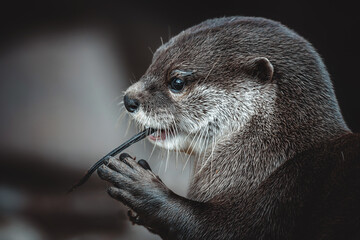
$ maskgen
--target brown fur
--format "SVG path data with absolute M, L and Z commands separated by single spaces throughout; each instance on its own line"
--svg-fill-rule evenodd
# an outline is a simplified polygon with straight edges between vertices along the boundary
M 125 168 L 101 168 L 98 174 L 116 185 L 109 191 L 112 196 L 127 204 L 138 213 L 144 225 L 164 238 L 197 239 L 337 239 L 360 236 L 358 231 L 360 210 L 356 203 L 360 201 L 360 179 L 356 174 L 359 169 L 360 137 L 350 132 L 341 115 L 328 73 L 320 57 L 309 42 L 279 23 L 262 18 L 234 17 L 209 20 L 184 31 L 159 48 L 154 55 L 153 62 L 141 80 L 126 91 L 127 95 L 140 101 L 140 109 L 132 115 L 140 124 L 169 131 L 168 138 L 174 131 L 179 137 L 177 144 L 163 146 L 180 151 L 192 149 L 198 158 L 195 168 L 195 173 L 187 199 L 175 195 L 156 178 L 146 171 L 128 173 Z M 182 93 L 170 93 L 169 82 L 180 71 L 191 73 L 181 77 L 187 82 Z M 151 184 L 143 183 L 143 187 L 123 187 L 124 176 L 143 182 L 147 179 L 153 179 Z

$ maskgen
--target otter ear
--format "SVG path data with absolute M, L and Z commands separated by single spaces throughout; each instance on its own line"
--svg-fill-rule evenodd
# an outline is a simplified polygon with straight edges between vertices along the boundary
M 257 78 L 262 82 L 270 82 L 272 79 L 274 71 L 273 65 L 271 63 L 266 57 L 256 57 L 247 60 L 244 65 L 245 72 L 253 77 Z

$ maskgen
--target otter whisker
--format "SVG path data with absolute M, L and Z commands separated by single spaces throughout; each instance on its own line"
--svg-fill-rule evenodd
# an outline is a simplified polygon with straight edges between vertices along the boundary
M 203 149 L 203 156 L 201 162 L 201 164 L 203 164 L 206 156 L 208 146 L 209 142 L 209 130 L 210 129 L 206 128 L 206 133 L 205 138 L 204 142 L 205 140 L 204 146 L 200 149 Z M 201 156 L 202 155 L 198 156 L 201 157 Z
M 201 159 L 201 155 L 206 153 L 206 150 L 204 146 L 203 146 L 206 140 L 206 135 L 204 136 L 202 136 L 206 133 L 207 134 L 207 128 L 203 128 L 202 133 L 199 139 L 200 141 L 198 145 L 199 145 L 198 149 L 202 150 L 200 151 L 198 156 L 197 159 L 198 157 L 198 162 L 202 163 Z
M 197 135 L 196 140 L 194 144 L 194 147 L 192 148 L 188 158 L 186 161 L 185 165 L 183 169 L 183 172 L 186 166 L 186 164 L 190 158 L 193 152 L 196 147 L 197 144 L 199 140 L 199 138 L 200 140 L 203 134 L 205 129 L 203 129 L 199 131 L 199 135 Z M 193 141 L 195 139 L 194 137 Z M 191 147 L 191 144 L 190 145 Z
M 121 100 L 117 102 L 117 106 L 125 106 L 123 98 Z M 119 98 L 123 96 L 121 96 L 116 97 Z
M 155 140 L 155 144 L 153 144 L 153 147 L 149 157 L 148 158 L 148 162 L 150 160 L 153 155 L 156 145 L 156 144 L 158 140 L 156 138 Z
M 161 168 L 163 164 L 163 160 L 161 160 L 160 163 L 158 170 L 158 175 L 160 175 Z M 162 158 L 161 157 L 161 159 L 162 159 Z
M 207 164 L 207 163 L 210 159 L 210 169 L 212 173 L 212 161 L 211 161 L 213 157 L 215 147 L 216 143 L 216 140 L 214 136 L 212 142 L 212 147 L 210 155 L 208 157 L 202 165 L 198 172 L 195 174 L 199 174 L 202 170 Z
M 217 153 L 217 156 L 219 156 L 223 155 L 226 150 L 227 149 L 223 149 L 222 151 Z M 210 163 L 213 163 L 211 161 L 213 157 L 214 154 L 212 153 L 214 152 L 213 150 L 211 154 L 206 161 L 208 161 L 210 158 Z M 200 173 L 200 171 L 205 167 L 203 167 L 194 175 L 196 175 Z M 214 149 L 216 145 L 216 140 L 215 142 Z M 205 166 L 207 164 L 203 165 Z
M 172 117 L 175 135 L 176 137 L 179 133 L 176 122 L 174 117 Z M 178 160 L 178 156 L 179 152 L 177 148 L 177 145 L 175 145 L 175 166 L 177 169 Z
M 154 55 L 154 53 L 150 46 L 148 48 L 152 55 Z
M 152 157 L 156 146 L 158 140 L 156 138 L 155 140 L 155 144 L 153 144 L 153 147 L 149 157 L 148 160 Z M 157 120 L 157 117 L 155 112 L 154 117 L 154 119 Z M 157 132 L 156 134 L 158 134 L 158 129 Z
M 166 171 L 168 166 L 169 154 L 169 148 L 167 148 L 167 155 L 165 165 L 165 173 Z M 167 129 L 165 129 L 165 138 L 167 139 L 169 137 L 169 133 Z
M 187 152 L 185 153 L 189 155 L 188 156 L 186 160 L 183 168 L 182 170 L 183 172 L 185 168 L 191 156 L 192 155 L 188 153 L 188 149 L 189 150 L 188 148 L 185 152 Z M 189 147 L 191 147 L 193 142 L 195 141 L 196 137 L 199 133 L 200 136 L 200 131 L 198 131 L 193 138 L 189 145 Z M 191 134 L 189 133 L 187 137 Z
M 160 35 L 161 45 L 164 45 L 163 39 Z
M 131 77 L 128 79 L 131 85 L 135 83 L 137 80 L 136 76 L 135 75 L 133 71 L 131 74 Z
M 120 113 L 119 116 L 116 121 L 116 127 L 119 127 L 121 122 L 125 116 L 127 116 L 125 109 L 125 108 L 123 105 L 120 109 Z
M 127 135 L 129 131 L 131 124 L 132 126 L 132 121 L 133 121 L 131 118 L 129 122 L 128 120 L 128 124 L 125 132 L 125 135 Z

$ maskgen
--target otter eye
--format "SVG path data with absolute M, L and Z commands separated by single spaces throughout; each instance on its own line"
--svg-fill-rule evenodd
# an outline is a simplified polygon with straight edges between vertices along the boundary
M 185 81 L 184 81 L 181 79 L 177 78 L 173 78 L 171 81 L 170 86 L 169 85 L 170 90 L 174 93 L 178 93 L 183 90 L 183 89 L 185 85 Z

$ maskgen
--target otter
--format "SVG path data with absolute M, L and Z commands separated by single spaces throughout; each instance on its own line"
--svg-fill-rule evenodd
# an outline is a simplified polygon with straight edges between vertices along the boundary
M 119 160 L 112 158 L 97 171 L 100 178 L 114 184 L 108 190 L 109 195 L 127 205 L 134 213 L 128 215 L 131 221 L 144 226 L 164 239 L 360 239 L 360 134 L 352 133 L 343 119 L 328 72 L 320 56 L 308 41 L 280 23 L 268 19 L 252 17 L 225 17 L 205 21 L 182 32 L 158 48 L 148 69 L 141 79 L 126 90 L 124 98 L 124 104 L 130 115 L 142 126 L 158 129 L 148 139 L 160 147 L 197 156 L 187 198 L 179 196 L 170 190 L 151 170 L 147 164 L 136 162 L 134 157 L 124 154 L 120 155 Z

